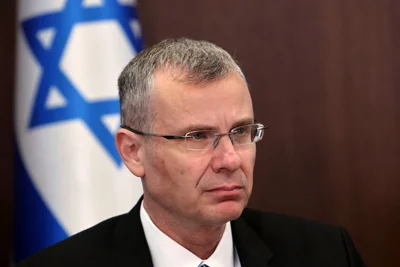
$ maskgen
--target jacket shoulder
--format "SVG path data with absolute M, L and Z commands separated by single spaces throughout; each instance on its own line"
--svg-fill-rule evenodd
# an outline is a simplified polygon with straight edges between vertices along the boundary
M 294 259 L 298 261 L 309 262 L 313 266 L 321 262 L 334 262 L 339 263 L 332 266 L 365 266 L 348 233 L 345 229 L 339 226 L 335 226 L 324 223 L 292 216 L 249 209 L 245 209 L 242 214 L 241 218 L 245 221 L 264 242 L 269 248 L 276 259 Z
M 296 233 L 296 236 L 303 233 L 304 235 L 321 234 L 331 234 L 335 235 L 339 234 L 342 229 L 341 227 L 328 224 L 325 223 L 288 215 L 262 211 L 246 208 L 243 212 L 242 217 L 250 226 L 260 233 L 273 229 L 274 232 L 280 232 L 289 234 Z
M 114 233 L 118 223 L 125 215 L 121 215 L 103 221 L 96 225 L 89 228 L 51 246 L 43 250 L 36 253 L 16 266 L 19 267 L 32 267 L 41 266 L 45 267 L 50 266 L 78 266 L 111 266 L 111 250 Z
M 343 245 L 343 233 L 344 229 L 341 227 L 335 226 L 320 222 L 305 219 L 298 217 L 281 214 L 266 212 L 250 209 L 245 209 L 242 215 L 242 217 L 251 228 L 263 239 L 272 244 L 286 242 L 289 244 L 306 244 L 309 246 L 318 244 L 318 246 L 327 246 L 335 244 L 338 245 Z

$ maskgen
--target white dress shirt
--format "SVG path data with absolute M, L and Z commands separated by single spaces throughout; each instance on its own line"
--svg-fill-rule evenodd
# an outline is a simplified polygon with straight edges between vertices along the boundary
M 232 239 L 231 226 L 230 222 L 227 223 L 222 237 L 215 251 L 208 259 L 204 260 L 201 259 L 166 235 L 154 224 L 145 209 L 142 201 L 140 211 L 140 217 L 144 232 L 150 251 L 154 267 L 197 267 L 202 263 L 206 264 L 210 267 L 241 267 L 238 255 Z

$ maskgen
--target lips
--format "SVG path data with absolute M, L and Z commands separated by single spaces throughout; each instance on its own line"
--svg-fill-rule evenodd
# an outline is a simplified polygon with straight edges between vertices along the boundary
M 242 192 L 244 188 L 243 186 L 231 185 L 226 185 L 218 187 L 206 191 L 209 193 L 217 197 L 230 198 L 235 198 L 239 196 Z
M 209 192 L 218 191 L 232 191 L 240 189 L 243 189 L 243 186 L 233 185 L 225 185 L 223 186 L 217 187 L 210 190 L 206 190 Z

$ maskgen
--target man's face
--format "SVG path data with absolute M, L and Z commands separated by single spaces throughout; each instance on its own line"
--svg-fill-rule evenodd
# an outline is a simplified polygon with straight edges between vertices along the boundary
M 166 212 L 179 220 L 202 225 L 218 225 L 237 218 L 245 207 L 251 194 L 253 181 L 253 172 L 256 150 L 255 143 L 235 147 L 228 136 L 223 136 L 216 147 L 205 151 L 195 151 L 186 149 L 185 140 L 168 140 L 161 137 L 153 137 L 145 143 L 143 149 L 145 174 L 143 180 L 145 204 L 155 212 L 160 211 Z M 169 135 L 183 135 L 190 131 L 207 129 L 216 130 L 221 133 L 229 132 L 234 127 L 253 123 L 253 109 L 249 91 L 244 81 L 236 74 L 232 74 L 220 80 L 200 85 L 194 85 L 173 80 L 168 72 L 157 72 L 155 81 L 151 104 L 156 111 L 152 132 Z

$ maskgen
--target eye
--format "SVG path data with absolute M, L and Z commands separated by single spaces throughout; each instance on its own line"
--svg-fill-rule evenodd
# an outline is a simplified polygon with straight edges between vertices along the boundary
M 193 139 L 194 140 L 204 140 L 208 139 L 210 134 L 208 133 L 210 132 L 203 131 L 200 131 L 196 132 L 192 132 L 187 134 L 187 136 Z
M 232 133 L 237 134 L 245 134 L 247 132 L 247 128 L 249 127 L 245 127 L 244 126 L 240 127 L 233 129 Z

